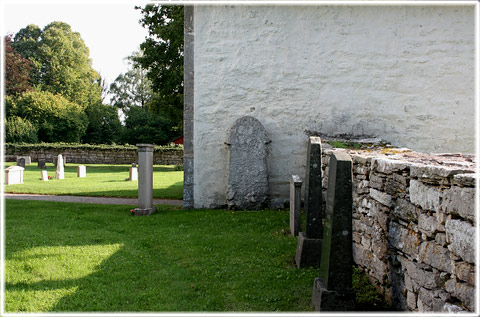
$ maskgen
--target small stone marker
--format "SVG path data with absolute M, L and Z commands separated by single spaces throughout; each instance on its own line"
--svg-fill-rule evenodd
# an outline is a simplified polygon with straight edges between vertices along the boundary
M 23 174 L 24 168 L 20 166 L 11 166 L 5 169 L 5 179 L 6 185 L 19 184 L 23 184 Z
M 292 175 L 290 181 L 290 231 L 293 236 L 298 236 L 301 229 L 301 193 L 302 179 L 297 175 Z
M 59 154 L 57 160 L 56 177 L 58 179 L 63 179 L 65 178 L 64 171 L 64 167 L 63 158 L 61 154 Z
M 138 160 L 140 168 L 138 178 L 138 203 L 139 207 L 134 210 L 134 214 L 139 216 L 148 215 L 156 212 L 156 207 L 153 206 L 153 155 L 154 145 L 150 144 L 137 144 L 138 150 Z
M 84 165 L 79 165 L 77 168 L 77 177 L 82 178 L 86 177 L 86 166 Z
M 230 129 L 227 144 L 229 148 L 228 153 L 228 180 L 226 194 L 227 205 L 231 209 L 250 209 L 257 210 L 263 208 L 268 201 L 267 149 L 266 145 L 269 141 L 265 130 L 262 124 L 256 119 L 250 116 L 245 116 L 236 120 Z
M 307 221 L 306 222 L 306 233 L 300 232 L 298 237 L 298 241 L 295 260 L 297 267 L 300 268 L 311 266 L 320 266 L 322 247 L 322 237 L 323 233 L 322 220 L 322 181 L 321 158 L 322 150 L 320 137 L 310 137 L 307 150 L 306 178 L 305 183 L 305 197 L 304 202 Z
M 132 167 L 130 167 L 129 172 L 129 181 L 137 181 L 138 179 L 138 170 L 135 163 L 132 163 Z
M 314 284 L 312 301 L 317 311 L 352 311 L 355 307 L 355 294 L 352 288 L 352 269 L 353 261 L 352 238 L 352 208 L 353 204 L 352 191 L 352 161 L 350 156 L 343 152 L 333 152 L 330 158 L 327 194 L 327 206 L 322 248 L 320 271 L 320 278 L 315 279 Z
M 46 169 L 46 163 L 44 159 L 39 159 L 38 162 L 38 168 L 42 170 Z
M 17 159 L 17 163 L 19 159 L 23 158 L 24 160 L 24 164 L 30 165 L 31 163 L 31 156 L 19 156 Z
M 47 170 L 41 170 L 41 177 L 42 181 L 48 181 L 48 175 Z
M 17 161 L 17 166 L 19 166 L 25 168 L 25 159 L 24 157 L 20 157 Z

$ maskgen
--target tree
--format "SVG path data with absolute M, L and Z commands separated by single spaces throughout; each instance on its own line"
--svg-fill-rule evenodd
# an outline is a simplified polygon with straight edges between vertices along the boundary
M 89 122 L 85 134 L 82 138 L 82 143 L 99 144 L 107 144 L 118 143 L 122 134 L 122 126 L 118 117 L 117 110 L 115 107 L 108 105 L 104 105 L 98 102 L 97 104 L 89 105 L 85 110 Z
M 146 77 L 147 72 L 139 65 L 135 68 L 130 68 L 125 74 L 120 74 L 110 86 L 109 92 L 112 96 L 111 103 L 118 108 L 125 112 L 132 106 L 137 106 L 147 111 L 148 111 L 148 105 L 152 98 L 153 92 L 151 86 L 151 81 Z M 138 54 L 134 54 L 134 56 L 139 56 Z M 133 57 L 129 57 L 130 61 Z
M 25 58 L 20 55 L 11 45 L 12 41 L 11 42 L 12 35 L 5 36 L 5 91 L 6 95 L 16 96 L 26 91 L 31 89 L 30 84 L 30 73 L 32 69 L 32 62 Z
M 33 125 L 30 121 L 23 119 L 19 117 L 14 116 L 5 120 L 5 126 L 4 124 L 5 134 L 5 142 L 12 143 L 38 143 L 38 138 L 37 134 L 39 129 Z
M 55 95 L 60 94 L 70 101 L 84 108 L 91 104 L 101 101 L 101 87 L 98 83 L 100 78 L 97 72 L 92 68 L 89 56 L 89 51 L 79 33 L 73 32 L 68 24 L 61 22 L 54 22 L 47 25 L 42 31 L 36 26 L 30 25 L 15 34 L 13 46 L 22 56 L 33 62 L 35 73 L 32 77 L 33 83 L 41 90 L 50 92 Z
M 12 117 L 17 116 L 32 123 L 38 130 L 38 139 L 42 142 L 80 142 L 80 138 L 84 135 L 87 127 L 88 121 L 87 117 L 82 108 L 76 104 L 69 101 L 60 95 L 55 95 L 49 92 L 36 90 L 25 92 L 15 100 L 8 100 L 8 114 Z
M 143 143 L 147 143 L 160 145 L 167 144 L 177 133 L 172 131 L 172 123 L 167 119 L 156 114 L 144 110 L 139 107 L 131 107 L 126 111 L 125 128 L 123 138 L 123 143 L 134 144 Z
M 148 29 L 149 37 L 140 46 L 143 55 L 132 58 L 135 62 L 147 71 L 147 76 L 152 82 L 152 88 L 156 95 L 150 103 L 150 110 L 165 117 L 174 122 L 177 127 L 181 129 L 183 126 L 183 49 L 184 37 L 183 33 L 184 23 L 184 11 L 183 6 L 163 6 L 148 4 L 144 8 L 136 7 L 136 9 L 140 9 L 143 16 L 140 22 L 142 26 Z

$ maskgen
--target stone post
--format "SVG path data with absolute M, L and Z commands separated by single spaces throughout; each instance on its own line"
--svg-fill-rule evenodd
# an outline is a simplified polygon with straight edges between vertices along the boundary
M 355 309 L 355 294 L 352 288 L 352 269 L 353 261 L 352 238 L 352 208 L 353 204 L 352 191 L 352 161 L 350 156 L 343 152 L 333 152 L 330 158 L 329 167 L 327 205 L 321 257 L 320 278 L 315 278 L 312 301 L 317 311 L 350 311 Z
M 63 158 L 61 154 L 59 154 L 57 159 L 56 176 L 57 179 L 63 179 L 65 178 L 64 171 L 64 165 Z
M 292 236 L 298 236 L 301 229 L 301 193 L 302 179 L 297 175 L 292 175 L 290 181 L 290 231 Z
M 135 209 L 135 215 L 141 216 L 144 215 L 150 215 L 156 211 L 156 207 L 153 206 L 153 155 L 154 145 L 150 144 L 137 144 L 138 150 L 138 161 L 139 165 L 138 180 L 138 203 L 139 207 Z
M 296 251 L 295 262 L 298 268 L 313 266 L 319 267 L 320 263 L 322 248 L 322 236 L 323 232 L 322 223 L 322 181 L 321 158 L 321 141 L 320 137 L 310 137 L 307 150 L 306 178 L 305 183 L 305 200 L 304 198 L 306 217 L 306 232 L 300 232 L 298 236 L 298 242 Z

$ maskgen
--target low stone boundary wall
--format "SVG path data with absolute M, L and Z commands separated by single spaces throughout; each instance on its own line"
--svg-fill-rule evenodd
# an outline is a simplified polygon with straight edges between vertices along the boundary
M 16 161 L 16 156 L 31 156 L 32 161 L 38 162 L 38 159 L 43 159 L 50 163 L 60 154 L 65 157 L 67 163 L 90 164 L 130 164 L 138 161 L 137 148 L 126 148 L 118 147 L 114 148 L 88 147 L 66 147 L 62 148 L 54 147 L 45 147 L 31 148 L 24 146 L 5 145 L 5 154 L 4 161 L 9 162 Z M 167 149 L 159 148 L 155 148 L 154 153 L 154 159 L 153 164 L 158 165 L 183 165 L 183 148 L 173 148 Z
M 476 240 L 475 217 L 475 190 L 474 157 L 458 154 L 430 155 L 398 150 L 373 151 L 346 151 L 353 157 L 353 252 L 354 260 L 368 275 L 371 281 L 385 296 L 388 301 L 402 310 L 425 312 L 430 311 L 448 312 L 475 311 L 475 252 Z M 328 163 L 330 154 L 341 149 L 326 149 L 323 154 L 322 161 L 324 190 L 328 182 Z

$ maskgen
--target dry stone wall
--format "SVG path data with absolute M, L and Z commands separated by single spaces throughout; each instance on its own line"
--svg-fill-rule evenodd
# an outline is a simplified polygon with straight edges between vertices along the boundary
M 40 159 L 50 162 L 60 154 L 64 156 L 68 163 L 91 164 L 129 164 L 137 162 L 138 153 L 136 149 L 130 149 L 126 148 L 122 149 L 81 148 L 37 148 L 31 149 L 24 147 L 6 146 L 4 161 L 9 162 L 16 161 L 16 156 L 30 156 L 35 163 Z M 162 150 L 158 150 L 154 151 L 154 159 L 153 164 L 158 165 L 183 165 L 183 149 L 179 148 L 178 149 Z
M 385 150 L 376 152 L 360 151 L 348 151 L 353 160 L 353 252 L 354 260 L 368 275 L 371 281 L 385 296 L 387 300 L 402 310 L 425 312 L 431 311 L 444 312 L 475 311 L 475 248 L 476 244 L 475 209 L 475 159 L 471 156 L 458 154 L 430 155 L 398 150 Z M 340 149 L 326 149 L 323 155 L 322 161 L 324 172 L 323 186 L 326 190 L 329 157 L 332 152 Z

